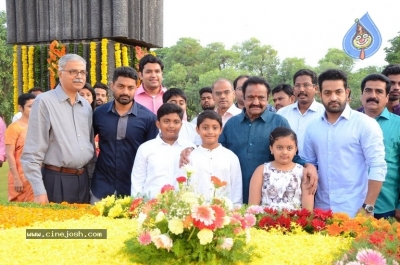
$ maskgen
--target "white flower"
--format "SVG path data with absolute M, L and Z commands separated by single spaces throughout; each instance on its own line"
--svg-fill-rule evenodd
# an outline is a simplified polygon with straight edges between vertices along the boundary
M 192 205 L 197 205 L 198 203 L 198 198 L 194 192 L 186 192 L 181 195 L 181 197 L 182 201 L 189 204 L 189 205 L 194 206 Z
M 250 230 L 248 229 L 246 229 L 246 244 L 248 244 L 249 243 L 251 239 Z
M 183 223 L 179 218 L 175 217 L 168 221 L 168 227 L 171 232 L 172 233 L 178 235 L 182 233 L 183 233 Z
M 161 233 L 160 229 L 156 228 L 156 229 L 150 231 L 150 235 L 153 241 L 153 238 L 155 238 L 161 234 Z
M 146 219 L 147 217 L 147 215 L 143 213 L 140 213 L 137 219 L 138 223 L 138 229 L 141 230 L 143 223 Z
M 231 238 L 224 238 L 224 240 L 222 244 L 221 243 L 221 248 L 223 249 L 230 250 L 232 248 L 233 244 L 233 239 Z
M 224 201 L 224 205 L 230 210 L 234 209 L 233 208 L 233 204 L 231 200 L 227 197 L 225 196 L 223 196 L 219 199 L 222 199 Z
M 161 222 L 161 221 L 165 219 L 165 215 L 161 210 L 157 215 L 155 219 L 155 223 Z
M 188 178 L 190 178 L 190 177 L 195 171 L 194 167 L 190 165 L 185 165 L 183 168 L 186 172 Z

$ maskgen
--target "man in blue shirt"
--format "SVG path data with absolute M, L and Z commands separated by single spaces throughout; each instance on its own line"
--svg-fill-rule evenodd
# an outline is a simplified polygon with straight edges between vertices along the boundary
M 94 112 L 93 122 L 94 132 L 99 135 L 99 143 L 100 153 L 96 163 L 96 166 L 91 185 L 91 203 L 98 201 L 107 196 L 112 194 L 121 195 L 130 195 L 131 187 L 131 172 L 138 147 L 143 143 L 156 137 L 159 131 L 156 125 L 156 116 L 148 109 L 134 101 L 134 97 L 137 86 L 138 74 L 133 68 L 127 67 L 118 67 L 114 72 L 111 88 L 114 96 L 114 100 L 99 107 Z
M 386 170 L 385 154 L 382 131 L 376 120 L 351 109 L 347 102 L 349 91 L 347 84 L 347 76 L 342 70 L 330 69 L 321 73 L 318 79 L 322 102 L 325 108 L 325 114 L 311 122 L 306 131 L 304 145 L 304 159 L 311 162 L 318 167 L 319 180 L 317 192 L 315 198 L 315 208 L 330 209 L 334 212 L 344 212 L 353 217 L 361 210 L 372 216 L 376 199 L 381 189 L 382 183 L 385 179 Z
M 388 97 L 390 89 L 390 80 L 385 76 L 381 74 L 371 74 L 364 78 L 361 84 L 362 93 L 361 100 L 364 109 L 364 113 L 370 117 L 376 119 L 383 133 L 385 149 L 385 159 L 387 163 L 387 174 L 381 190 L 375 204 L 374 218 L 381 218 L 396 217 L 400 222 L 400 201 L 399 203 L 400 188 L 400 117 L 388 111 L 387 107 Z
M 269 147 L 269 141 L 270 133 L 277 127 L 286 127 L 290 128 L 289 124 L 285 118 L 267 110 L 270 87 L 265 79 L 258 77 L 249 77 L 244 83 L 242 88 L 244 97 L 244 108 L 242 112 L 228 120 L 219 139 L 220 144 L 232 151 L 238 156 L 241 166 L 243 182 L 243 202 L 247 204 L 249 195 L 249 186 L 251 177 L 255 169 L 260 165 L 266 162 L 274 160 Z M 315 166 L 306 163 L 304 175 L 311 179 L 310 184 L 310 191 L 315 191 L 317 178 Z M 294 162 L 304 165 L 305 161 L 296 156 Z

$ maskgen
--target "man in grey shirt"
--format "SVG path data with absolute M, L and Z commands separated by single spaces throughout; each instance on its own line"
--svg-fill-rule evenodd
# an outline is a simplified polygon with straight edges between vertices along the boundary
M 59 203 L 65 201 L 69 203 L 89 203 L 89 177 L 86 167 L 90 160 L 95 159 L 92 131 L 92 110 L 88 102 L 77 93 L 86 83 L 86 61 L 77 54 L 68 54 L 60 58 L 58 72 L 60 83 L 55 89 L 42 94 L 36 98 L 32 107 L 24 149 L 21 160 L 25 175 L 32 185 L 35 197 L 35 202 L 41 203 L 54 202 Z

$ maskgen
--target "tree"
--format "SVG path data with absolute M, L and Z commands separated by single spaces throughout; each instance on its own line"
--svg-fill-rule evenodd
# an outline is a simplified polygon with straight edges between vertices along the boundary
M 347 73 L 353 72 L 352 71 L 355 63 L 354 59 L 353 59 L 347 55 L 344 51 L 336 48 L 330 48 L 324 58 L 320 59 L 318 63 L 319 63 L 318 71 L 319 73 L 327 69 L 332 68 L 336 68 L 342 70 Z
M 400 35 L 399 35 L 390 40 L 389 41 L 391 45 L 391 47 L 387 47 L 383 50 L 387 53 L 386 54 L 385 60 L 390 64 L 400 64 Z
M 13 50 L 12 45 L 8 45 L 7 42 L 6 14 L 5 11 L 0 11 L 0 103 L 0 116 L 3 117 L 7 124 L 10 123 L 14 111 L 13 106 L 13 100 L 12 71 L 11 71 L 13 63 Z
M 287 83 L 292 84 L 293 82 L 293 77 L 296 72 L 301 69 L 306 69 L 304 68 L 310 69 L 310 67 L 305 64 L 305 59 L 303 58 L 291 57 L 293 58 L 288 58 L 284 59 L 280 65 L 279 70 L 279 83 Z

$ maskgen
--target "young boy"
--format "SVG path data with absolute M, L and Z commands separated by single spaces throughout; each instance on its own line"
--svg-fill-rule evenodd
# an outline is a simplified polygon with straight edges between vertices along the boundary
M 182 123 L 182 127 L 180 131 L 179 137 L 190 141 L 196 145 L 200 145 L 201 141 L 200 136 L 196 133 L 195 126 L 187 121 L 185 117 L 186 113 L 187 103 L 186 105 L 187 99 L 187 98 L 183 90 L 179 88 L 169 88 L 163 95 L 163 102 L 166 103 L 166 102 L 171 103 L 178 105 L 183 109 L 184 113 L 184 117 Z
M 131 196 L 147 196 L 152 199 L 160 192 L 162 187 L 167 184 L 177 186 L 176 179 L 179 175 L 179 161 L 180 153 L 184 148 L 191 147 L 195 147 L 195 145 L 189 141 L 178 137 L 180 130 L 182 126 L 183 110 L 180 106 L 170 103 L 165 103 L 157 110 L 157 117 L 156 126 L 160 129 L 160 133 L 155 139 L 145 142 L 138 148 L 131 174 Z
M 205 110 L 198 116 L 196 129 L 202 140 L 202 145 L 192 151 L 189 157 L 190 165 L 194 168 L 194 172 L 191 177 L 190 182 L 196 191 L 204 195 L 206 200 L 210 201 L 214 193 L 214 187 L 211 181 L 211 176 L 214 176 L 218 178 L 222 181 L 226 181 L 227 185 L 223 188 L 223 195 L 227 196 L 234 204 L 242 204 L 243 200 L 242 191 L 242 181 L 241 170 L 238 157 L 233 152 L 219 144 L 218 141 L 219 137 L 222 132 L 222 120 L 219 114 L 212 110 Z

